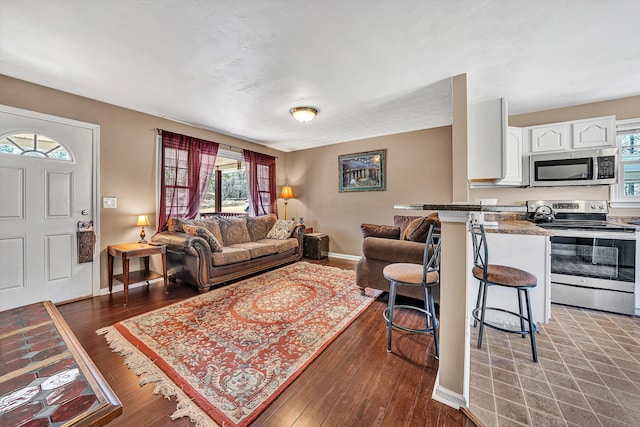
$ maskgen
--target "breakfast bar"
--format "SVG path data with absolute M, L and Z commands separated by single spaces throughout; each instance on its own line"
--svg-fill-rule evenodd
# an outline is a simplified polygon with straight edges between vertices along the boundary
M 442 243 L 440 317 L 440 353 L 439 370 L 432 398 L 455 408 L 468 407 L 469 403 L 470 345 L 470 328 L 469 313 L 474 304 L 475 296 L 472 277 L 470 273 L 473 261 L 468 224 L 472 222 L 485 222 L 484 214 L 511 213 L 525 213 L 527 208 L 523 205 L 437 204 L 403 204 L 394 206 L 395 209 L 429 211 L 437 211 L 442 225 Z M 497 232 L 504 231 L 504 235 L 513 238 L 515 233 L 519 242 L 525 237 L 538 237 L 542 242 L 549 239 L 532 225 L 525 223 L 507 223 L 492 229 L 488 227 L 488 232 Z

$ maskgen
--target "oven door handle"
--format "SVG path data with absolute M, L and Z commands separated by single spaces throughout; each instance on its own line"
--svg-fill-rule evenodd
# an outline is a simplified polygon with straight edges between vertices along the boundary
M 577 230 L 553 230 L 552 233 L 553 233 L 551 237 L 570 237 L 593 238 L 605 239 L 618 240 L 636 240 L 636 236 L 637 232 L 634 233 L 630 232 L 613 232 L 599 231 Z

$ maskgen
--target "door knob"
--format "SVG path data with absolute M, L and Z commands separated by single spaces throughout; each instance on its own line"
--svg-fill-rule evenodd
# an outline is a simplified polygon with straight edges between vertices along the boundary
M 84 208 L 81 212 L 81 213 L 83 216 L 87 216 L 89 214 L 89 210 L 85 209 Z

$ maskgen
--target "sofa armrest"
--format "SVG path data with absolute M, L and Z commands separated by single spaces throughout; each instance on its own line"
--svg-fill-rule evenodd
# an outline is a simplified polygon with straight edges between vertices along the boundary
M 423 260 L 425 245 L 424 243 L 375 237 L 366 237 L 363 241 L 363 255 L 367 258 L 387 261 L 393 263 L 398 262 L 422 264 Z
M 164 231 L 156 234 L 152 237 L 152 241 L 166 245 L 168 254 L 167 258 L 168 264 L 169 275 L 195 285 L 199 288 L 208 290 L 210 286 L 209 280 L 212 275 L 212 253 L 209 245 L 203 238 L 184 233 Z

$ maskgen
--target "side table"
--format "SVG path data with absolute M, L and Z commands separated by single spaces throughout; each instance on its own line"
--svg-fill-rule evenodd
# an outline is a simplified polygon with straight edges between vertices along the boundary
M 128 284 L 146 281 L 148 286 L 150 280 L 163 277 L 165 294 L 168 294 L 167 282 L 166 245 L 156 246 L 143 243 L 125 243 L 121 244 L 111 245 L 107 247 L 108 257 L 109 287 L 109 292 L 112 293 L 112 286 L 113 278 L 123 283 L 124 287 L 124 307 L 128 302 Z M 163 274 L 160 274 L 149 269 L 149 255 L 162 255 Z M 144 268 L 145 269 L 131 272 L 129 270 L 129 262 L 131 258 L 143 258 Z M 122 259 L 123 274 L 113 275 L 113 259 L 119 255 Z

